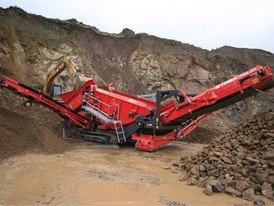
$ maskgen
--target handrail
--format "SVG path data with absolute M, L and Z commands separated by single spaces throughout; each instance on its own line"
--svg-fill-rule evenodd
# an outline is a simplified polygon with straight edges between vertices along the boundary
M 110 105 L 102 101 L 97 98 L 95 98 L 92 94 L 88 93 L 85 93 L 84 96 L 83 104 L 86 104 L 90 107 L 99 112 L 103 114 L 107 117 L 112 120 L 119 120 L 119 106 L 118 104 L 114 104 Z M 106 111 L 105 111 L 101 108 L 105 107 L 107 108 Z

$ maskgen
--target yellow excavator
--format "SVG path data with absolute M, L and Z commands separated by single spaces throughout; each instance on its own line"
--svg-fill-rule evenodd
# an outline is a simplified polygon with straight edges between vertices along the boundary
M 56 96 L 61 90 L 61 86 L 57 85 L 53 85 L 53 83 L 57 76 L 61 74 L 66 68 L 69 74 L 73 79 L 73 88 L 74 90 L 81 86 L 81 82 L 79 77 L 77 73 L 79 70 L 76 65 L 69 56 L 64 56 L 54 68 L 48 73 L 47 77 L 46 82 L 42 91 L 42 93 L 47 95 L 50 96 Z

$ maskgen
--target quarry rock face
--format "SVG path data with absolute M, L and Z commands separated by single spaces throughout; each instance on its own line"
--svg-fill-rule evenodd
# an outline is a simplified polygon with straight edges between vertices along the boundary
M 172 40 L 164 39 L 146 34 L 136 34 L 126 27 L 120 34 L 111 34 L 101 31 L 94 27 L 83 24 L 74 19 L 62 21 L 57 19 L 48 19 L 41 16 L 29 14 L 17 7 L 11 7 L 7 9 L 0 9 L 0 73 L 11 77 L 37 89 L 42 89 L 48 72 L 55 66 L 64 55 L 70 56 L 80 70 L 80 74 L 94 79 L 99 86 L 106 86 L 113 81 L 116 89 L 133 94 L 144 94 L 153 93 L 158 89 L 181 89 L 187 93 L 196 94 L 208 88 L 224 81 L 240 73 L 257 65 L 268 65 L 274 69 L 274 55 L 269 52 L 256 49 L 241 49 L 225 46 L 218 49 L 209 51 L 187 44 Z M 267 108 L 273 108 L 274 91 L 269 91 L 267 96 L 263 95 L 240 102 L 219 113 L 219 122 L 223 122 L 220 128 L 238 123 L 245 118 L 249 118 Z M 65 92 L 71 90 L 68 73 L 64 72 L 56 79 L 56 84 L 60 84 Z
M 196 65 L 192 56 L 187 54 L 178 55 L 156 54 L 152 52 L 142 51 L 135 51 L 130 58 L 130 62 L 131 68 L 137 77 L 143 84 L 148 85 L 148 90 L 152 91 L 158 89 L 173 89 L 180 88 L 186 92 L 191 93 L 198 93 L 207 88 L 209 77 L 209 71 L 198 65 Z
M 255 194 L 264 196 L 272 200 L 274 188 L 273 179 L 274 172 L 273 168 L 274 142 L 274 112 L 269 112 L 260 114 L 254 118 L 241 124 L 232 130 L 212 140 L 210 144 L 202 151 L 195 156 L 182 157 L 180 161 L 173 164 L 174 170 L 182 171 L 186 180 L 188 185 L 198 185 L 206 188 L 202 191 L 206 194 L 210 194 L 210 189 L 208 186 L 212 187 L 212 192 L 221 192 L 223 191 L 231 195 L 238 196 L 250 201 L 255 201 Z

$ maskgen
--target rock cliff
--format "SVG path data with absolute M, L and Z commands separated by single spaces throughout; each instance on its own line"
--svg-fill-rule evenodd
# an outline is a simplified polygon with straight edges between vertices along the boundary
M 268 65 L 274 69 L 274 55 L 266 51 L 255 49 L 234 48 L 227 46 L 210 51 L 176 41 L 160 38 L 146 34 L 136 34 L 127 28 L 118 34 L 112 34 L 101 32 L 97 28 L 85 25 L 74 19 L 63 21 L 56 19 L 48 19 L 44 17 L 27 13 L 18 7 L 11 7 L 7 9 L 0 8 L 0 73 L 14 78 L 38 89 L 42 88 L 46 78 L 47 72 L 55 66 L 61 57 L 68 54 L 77 65 L 84 76 L 95 79 L 98 85 L 104 86 L 113 81 L 116 88 L 125 92 L 136 94 L 152 93 L 157 89 L 164 89 L 181 88 L 187 93 L 198 93 L 207 88 L 225 80 L 256 65 Z M 236 123 L 265 109 L 273 108 L 274 92 L 268 92 L 268 94 L 246 100 L 220 112 L 219 115 L 224 121 Z M 66 88 L 68 76 L 64 73 L 57 81 Z M 1 90 L 0 94 L 4 98 Z

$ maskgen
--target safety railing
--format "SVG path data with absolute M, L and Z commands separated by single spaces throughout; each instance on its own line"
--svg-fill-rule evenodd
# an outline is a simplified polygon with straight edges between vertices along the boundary
M 110 105 L 96 98 L 92 95 L 88 93 L 85 93 L 84 96 L 83 105 L 86 106 L 90 107 L 95 110 L 103 114 L 104 115 L 108 118 L 112 120 L 119 120 L 119 105 L 117 104 L 112 104 Z

